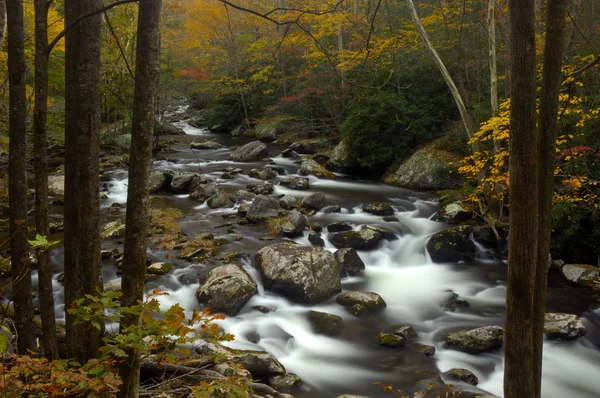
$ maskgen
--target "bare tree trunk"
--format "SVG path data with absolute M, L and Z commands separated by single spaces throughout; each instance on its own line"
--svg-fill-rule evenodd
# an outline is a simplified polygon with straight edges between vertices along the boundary
M 24 41 L 25 37 L 22 0 L 7 0 L 8 53 L 9 101 L 9 206 L 10 241 L 12 272 L 12 282 L 16 332 L 18 336 L 17 345 L 19 354 L 28 354 L 29 350 L 36 350 L 35 338 L 33 324 L 33 313 L 31 279 L 31 268 L 28 252 L 27 204 L 26 143 L 26 68 L 24 50 Z
M 279 50 L 279 62 L 282 75 L 282 86 L 284 98 L 288 96 L 287 71 L 287 65 L 285 56 L 283 52 L 283 42 L 285 34 L 289 28 L 281 25 L 277 25 L 277 32 L 280 39 L 281 43 Z M 286 8 L 286 0 L 277 0 L 277 8 Z M 281 17 L 285 16 L 286 12 L 285 10 L 279 10 L 278 14 Z
M 136 166 L 129 168 L 129 177 L 123 269 L 121 305 L 125 307 L 134 305 L 143 300 L 146 259 L 147 238 L 149 229 L 149 197 L 148 182 L 151 168 L 153 132 L 160 77 L 160 15 L 162 0 L 147 0 L 140 2 L 139 11 L 135 85 L 132 129 L 131 164 Z M 124 362 L 120 369 L 120 374 L 123 384 L 119 393 L 119 398 L 134 398 L 139 396 L 140 354 L 131 350 L 128 360 Z M 140 317 L 131 315 L 123 318 L 121 327 L 140 324 Z
M 490 89 L 491 111 L 492 117 L 497 117 L 499 112 L 498 93 L 497 59 L 496 38 L 495 6 L 495 0 L 490 0 L 488 7 L 488 43 L 489 53 L 490 75 Z
M 477 130 L 475 122 L 472 117 L 467 108 L 464 100 L 442 60 L 430 41 L 418 15 L 417 10 L 414 4 L 413 0 L 407 0 L 407 2 L 413 21 L 427 48 L 433 58 L 435 63 L 442 75 L 452 95 L 457 106 L 466 132 L 469 138 L 473 136 Z
M 538 141 L 539 161 L 538 165 L 538 230 L 537 239 L 538 243 L 536 272 L 533 303 L 534 316 L 533 320 L 534 332 L 534 352 L 535 368 L 534 377 L 536 389 L 535 398 L 541 398 L 541 392 L 543 340 L 548 268 L 547 265 L 549 257 L 552 221 L 552 200 L 554 189 L 555 148 L 558 127 L 557 120 L 559 103 L 558 99 L 562 81 L 562 60 L 565 48 L 566 30 L 566 0 L 548 0 L 547 7 L 546 37 L 544 53 L 542 87 L 541 85 Z
M 48 36 L 47 18 L 49 2 L 45 0 L 35 0 L 35 92 L 34 115 L 34 140 L 35 200 L 36 228 L 37 233 L 43 236 L 48 236 L 49 232 L 48 225 L 48 185 L 46 128 L 48 87 L 48 56 L 47 52 Z M 52 281 L 52 274 L 49 251 L 41 248 L 37 254 L 39 279 L 39 294 L 42 324 L 42 345 L 45 357 L 50 360 L 58 358 L 58 349 L 56 337 L 56 325 Z
M 0 48 L 4 47 L 3 46 L 6 35 L 6 21 L 7 23 L 6 16 L 7 18 L 6 11 L 6 0 L 0 0 Z
M 510 217 L 508 271 L 506 298 L 504 398 L 535 397 L 535 381 L 532 375 L 535 371 L 533 328 L 534 310 L 533 306 L 534 282 L 537 267 L 538 227 L 538 168 L 536 118 L 536 69 L 535 46 L 535 7 L 534 0 L 509 1 L 512 81 L 511 79 L 510 140 L 509 144 L 510 156 Z
M 78 24 L 66 32 L 65 71 L 66 90 L 65 103 L 65 228 L 64 236 L 65 252 L 64 266 L 65 270 L 65 297 L 66 309 L 74 301 L 87 294 L 96 295 L 98 289 L 102 289 L 100 268 L 99 209 L 99 172 L 100 90 L 100 54 L 101 16 L 97 14 L 86 19 L 84 23 Z M 87 324 L 75 324 L 72 314 L 67 314 L 66 323 L 68 357 L 74 357 L 82 363 L 98 355 L 101 338 L 101 332 Z M 101 0 L 65 0 L 65 21 L 67 27 L 78 17 L 103 8 Z

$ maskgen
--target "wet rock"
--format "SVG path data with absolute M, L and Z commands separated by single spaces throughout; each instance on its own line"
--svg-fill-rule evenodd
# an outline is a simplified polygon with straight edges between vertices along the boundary
M 435 148 L 433 144 L 424 147 L 420 149 L 398 167 L 384 177 L 384 182 L 388 184 L 405 188 L 411 189 L 432 191 L 457 188 L 463 184 L 464 180 L 463 176 L 459 174 L 456 166 L 461 160 L 460 156 L 447 151 Z
M 473 213 L 465 209 L 461 202 L 454 202 L 447 205 L 439 212 L 433 217 L 434 220 L 444 222 L 450 224 L 460 224 L 470 220 L 473 218 Z
M 404 325 L 396 329 L 393 333 L 393 334 L 401 336 L 410 341 L 415 341 L 418 337 L 418 335 L 413 326 L 408 325 Z
M 289 148 L 280 153 L 283 158 L 298 158 L 300 155 L 291 149 Z
M 243 134 L 243 132 L 247 129 L 247 125 L 245 124 L 240 124 L 233 129 L 231 130 L 231 134 L 233 137 L 237 137 Z
M 207 199 L 211 197 L 219 194 L 219 190 L 215 184 L 202 184 L 197 186 L 193 192 L 188 196 L 189 199 L 201 203 Z
M 197 175 L 193 173 L 180 173 L 175 175 L 170 182 L 170 189 L 175 193 L 181 193 L 188 192 L 188 187 L 193 178 Z
M 235 179 L 235 176 L 232 174 L 227 172 L 222 174 L 221 174 L 219 178 L 226 180 L 231 180 Z
M 203 142 L 194 142 L 190 144 L 191 149 L 198 150 L 210 150 L 219 149 L 223 147 L 222 145 L 217 142 L 213 141 L 205 141 Z
M 318 192 L 306 197 L 302 201 L 302 206 L 308 209 L 317 210 L 317 211 L 321 209 L 325 206 L 326 200 L 326 195 L 322 192 Z
M 52 234 L 53 233 L 63 232 L 65 227 L 64 226 L 64 222 L 50 222 L 49 225 L 49 230 Z
M 470 304 L 467 300 L 463 300 L 459 299 L 459 295 L 453 292 L 446 302 L 442 307 L 444 310 L 454 312 L 458 309 L 461 310 L 459 309 L 469 308 Z
M 325 242 L 324 241 L 315 231 L 310 231 L 308 235 L 308 239 L 310 243 L 314 246 L 320 247 L 324 247 L 325 246 Z
M 384 218 L 383 216 L 383 221 L 388 222 L 397 222 L 400 220 L 396 217 L 392 216 L 385 216 Z
M 330 171 L 312 159 L 308 159 L 301 163 L 300 173 L 304 175 L 313 175 L 321 178 L 332 179 L 336 178 L 335 174 Z
M 415 396 L 425 396 L 429 395 L 433 397 L 452 397 L 455 393 L 452 388 L 446 385 L 438 374 L 437 375 L 421 380 L 416 383 L 414 388 L 410 390 L 415 392 Z
M 246 190 L 238 190 L 236 193 L 236 197 L 240 200 L 253 200 L 256 196 L 256 194 Z
M 445 230 L 433 235 L 427 243 L 427 249 L 431 258 L 435 262 L 448 262 L 471 261 L 476 258 L 476 248 L 470 237 L 472 231 L 470 227 L 464 225 Z
M 286 173 L 286 169 L 282 166 L 281 166 L 274 164 L 267 164 L 265 167 L 274 171 L 279 175 L 285 175 Z
M 329 235 L 329 240 L 336 248 L 352 248 L 362 250 L 374 249 L 384 236 L 383 232 L 377 228 L 372 228 L 369 226 L 363 226 L 359 231 L 351 231 L 341 232 Z
M 162 121 L 164 122 L 155 121 L 153 136 L 177 135 L 184 135 L 185 133 L 183 129 L 176 126 L 171 123 Z
M 251 183 L 246 186 L 246 189 L 251 192 L 257 195 L 265 195 L 273 193 L 274 189 L 274 188 L 271 182 L 266 182 L 264 183 Z
M 342 276 L 355 276 L 362 275 L 365 269 L 365 265 L 358 254 L 355 249 L 351 248 L 345 248 L 337 250 L 334 254 L 336 261 L 340 264 Z
M 314 154 L 321 150 L 329 145 L 328 141 L 324 139 L 309 139 L 293 143 L 290 147 L 290 149 L 298 153 L 303 154 Z
M 212 209 L 225 208 L 232 208 L 234 205 L 234 199 L 229 195 L 223 192 L 218 195 L 210 197 L 207 201 L 208 207 Z
M 157 263 L 152 264 L 147 268 L 147 272 L 148 274 L 159 275 L 163 275 L 168 273 L 172 268 L 172 264 L 167 262 L 159 262 Z
M 126 228 L 125 224 L 123 224 L 117 221 L 114 221 L 109 223 L 104 226 L 101 232 L 101 239 L 105 240 L 116 237 L 124 236 Z
M 279 203 L 282 208 L 288 210 L 292 209 L 296 207 L 297 207 L 298 200 L 294 197 L 290 195 L 285 195 L 279 199 Z
M 568 340 L 577 338 L 586 334 L 587 330 L 580 318 L 573 314 L 557 313 L 545 313 L 544 332 L 549 339 Z
M 237 149 L 229 156 L 231 160 L 242 162 L 248 162 L 260 160 L 268 156 L 268 150 L 266 146 L 262 142 L 258 141 L 253 141 Z
M 435 354 L 436 350 L 435 346 L 426 345 L 420 344 L 413 344 L 413 346 L 417 351 L 418 352 L 423 354 L 426 356 L 432 356 Z
M 363 206 L 362 210 L 367 213 L 382 216 L 390 216 L 394 214 L 394 209 L 390 204 L 386 203 L 371 203 Z
M 121 280 L 116 280 L 111 282 L 103 284 L 103 291 L 106 292 L 111 292 L 120 291 L 121 289 Z
M 329 298 L 341 290 L 340 268 L 332 253 L 324 249 L 282 242 L 266 246 L 256 254 L 256 266 L 261 275 L 265 288 L 279 293 L 292 300 L 313 305 Z
M 232 361 L 232 362 L 241 364 L 245 369 L 251 372 L 253 378 L 258 379 L 268 378 L 270 376 L 286 374 L 285 367 L 272 355 L 268 353 L 259 351 L 234 350 L 223 346 L 208 343 L 198 348 L 199 353 L 207 355 L 211 355 L 218 354 Z
M 241 204 L 238 208 L 238 215 L 240 215 L 242 217 L 246 217 L 247 213 L 251 207 L 251 204 Z
M 269 385 L 270 385 L 274 388 L 279 391 L 288 391 L 302 383 L 302 379 L 295 374 L 291 373 L 287 373 L 285 374 L 272 376 L 268 378 Z
M 291 189 L 298 190 L 305 190 L 309 189 L 309 179 L 304 177 L 290 177 L 281 181 L 280 183 L 282 186 L 286 186 Z
M 270 218 L 278 217 L 280 209 L 279 201 L 275 198 L 264 195 L 258 195 L 254 200 L 248 211 L 246 216 L 251 222 L 258 223 L 266 220 Z
M 339 232 L 351 231 L 353 228 L 352 224 L 345 222 L 333 222 L 327 226 L 327 231 L 332 233 Z
M 264 180 L 270 180 L 276 178 L 278 174 L 274 170 L 268 169 L 258 170 L 260 169 L 253 169 L 249 171 L 248 176 L 259 179 Z
M 346 307 L 350 307 L 351 312 L 356 315 L 361 315 L 365 313 L 371 313 L 381 311 L 387 306 L 382 297 L 376 293 L 370 292 L 348 292 L 340 294 L 336 298 L 336 302 L 341 305 Z
M 397 335 L 388 333 L 380 332 L 377 338 L 377 343 L 382 346 L 393 347 L 403 347 L 405 344 L 405 338 Z
M 349 149 L 344 140 L 342 140 L 333 150 L 331 154 L 330 161 L 330 167 L 334 170 L 344 172 L 349 172 L 359 168 L 358 164 L 355 160 L 356 158 L 352 156 Z
M 64 187 L 65 180 L 65 176 L 61 175 L 48 176 L 48 194 L 51 196 L 64 196 L 65 192 Z
M 252 308 L 260 312 L 265 314 L 270 312 L 273 310 L 269 308 L 264 306 L 253 306 Z
M 296 210 L 292 210 L 287 216 L 287 221 L 282 224 L 281 227 L 282 234 L 289 237 L 293 237 L 302 234 L 307 225 L 307 220 L 305 216 Z
M 488 326 L 470 330 L 465 330 L 450 334 L 446 339 L 445 342 L 448 347 L 474 354 L 491 351 L 499 348 L 502 346 L 504 337 L 504 330 L 498 326 Z
M 308 315 L 308 319 L 312 326 L 313 330 L 316 334 L 320 334 L 330 336 L 334 336 L 339 335 L 343 331 L 344 327 L 344 323 L 343 319 L 339 316 L 331 314 L 321 312 L 313 311 L 309 311 Z
M 600 268 L 589 265 L 581 264 L 566 264 L 561 268 L 561 272 L 564 277 L 571 282 L 572 282 L 581 286 L 590 286 L 598 282 L 600 278 Z
M 166 184 L 167 180 L 167 176 L 161 171 L 157 170 L 153 170 L 150 174 L 147 187 L 150 193 L 155 193 L 161 190 Z
M 323 212 L 327 214 L 332 213 L 340 213 L 341 211 L 341 207 L 338 205 L 330 205 L 332 206 L 328 206 L 322 209 Z
M 470 371 L 466 369 L 458 368 L 454 368 L 447 371 L 442 374 L 447 378 L 460 381 L 475 386 L 478 384 L 478 379 L 476 375 Z
M 207 305 L 213 313 L 223 313 L 227 315 L 236 315 L 241 310 L 257 291 L 257 287 L 248 274 L 243 269 L 236 265 L 232 264 L 228 264 L 216 268 L 210 271 L 207 278 L 201 285 L 196 293 L 196 297 L 199 303 Z
M 256 138 L 262 141 L 267 142 L 271 142 L 275 141 L 280 130 L 277 126 L 267 123 L 260 123 L 255 126 L 254 131 L 255 129 Z

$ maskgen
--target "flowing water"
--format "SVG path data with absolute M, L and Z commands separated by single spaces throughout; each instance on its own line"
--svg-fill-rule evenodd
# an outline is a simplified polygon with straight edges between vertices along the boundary
M 333 397 L 345 393 L 365 394 L 374 397 L 394 396 L 373 384 L 379 382 L 410 390 L 415 382 L 431 372 L 436 374 L 457 367 L 471 369 L 481 381 L 477 388 L 464 384 L 451 382 L 465 390 L 487 392 L 502 396 L 502 351 L 475 355 L 445 349 L 441 343 L 448 333 L 461 329 L 503 324 L 506 264 L 489 259 L 485 252 L 473 263 L 433 264 L 424 248 L 428 238 L 447 226 L 429 219 L 440 207 L 430 195 L 391 187 L 377 182 L 340 175 L 334 180 L 324 180 L 311 176 L 309 191 L 293 191 L 277 185 L 275 194 L 290 194 L 299 199 L 317 191 L 325 192 L 329 204 L 342 206 L 340 214 L 320 212 L 309 218 L 309 223 L 325 225 L 335 221 L 345 221 L 355 225 L 372 224 L 384 226 L 397 234 L 398 238 L 381 244 L 376 250 L 358 252 L 367 267 L 364 276 L 343 279 L 342 286 L 345 291 L 359 290 L 378 292 L 388 304 L 384 312 L 364 318 L 355 318 L 332 300 L 310 307 L 297 304 L 263 289 L 258 273 L 253 269 L 254 253 L 268 243 L 258 239 L 266 233 L 256 226 L 236 226 L 234 235 L 217 226 L 227 222 L 220 216 L 233 210 L 213 210 L 188 200 L 186 195 L 164 195 L 168 205 L 184 210 L 185 216 L 181 221 L 183 231 L 191 236 L 208 231 L 232 241 L 224 250 L 245 253 L 241 263 L 259 286 L 259 292 L 238 315 L 220 322 L 223 329 L 237 337 L 229 346 L 236 348 L 264 350 L 274 354 L 290 372 L 298 374 L 305 382 L 294 394 L 298 397 Z M 550 398 L 592 398 L 600 396 L 600 311 L 596 302 L 583 293 L 575 294 L 559 285 L 549 288 L 548 310 L 581 314 L 588 331 L 587 335 L 575 341 L 549 341 L 545 343 L 544 360 L 543 396 Z M 176 147 L 179 151 L 153 163 L 153 168 L 200 172 L 217 180 L 219 187 L 233 193 L 255 179 L 247 177 L 247 170 L 264 167 L 265 162 L 237 163 L 227 160 L 231 149 L 246 142 L 226 135 L 216 135 L 180 122 L 187 135 Z M 175 267 L 169 274 L 147 284 L 148 289 L 159 287 L 171 293 L 161 301 L 165 308 L 177 302 L 189 311 L 199 307 L 194 294 L 199 285 L 197 280 L 215 265 L 175 261 Z M 379 347 L 374 339 L 380 331 L 388 332 L 401 325 L 413 325 L 419 335 L 418 343 L 436 346 L 436 355 L 428 357 L 418 352 L 412 345 L 399 349 Z M 103 188 L 109 196 L 101 202 L 106 220 L 124 219 L 123 210 L 112 207 L 113 203 L 126 203 L 127 173 L 121 169 L 103 173 Z M 312 309 L 342 316 L 346 328 L 340 337 L 330 337 L 314 334 L 305 314 Z M 384 222 L 382 218 L 361 211 L 361 204 L 381 201 L 392 203 L 396 211 L 397 222 Z M 285 168 L 288 176 L 297 175 L 299 165 L 278 155 L 283 148 L 272 144 L 269 149 L 274 163 Z M 225 145 L 225 149 L 190 151 L 188 143 L 195 139 L 213 139 Z M 470 307 L 452 313 L 441 309 L 453 292 L 470 302 Z M 245 171 L 233 180 L 222 180 L 216 167 L 238 166 Z M 117 280 L 116 266 L 103 266 L 105 283 Z M 55 282 L 58 313 L 64 311 L 61 283 Z M 166 254 L 151 247 L 148 254 L 155 261 L 167 261 Z M 57 274 L 61 271 L 62 253 L 59 248 L 52 253 Z M 259 304 L 272 310 L 265 314 L 251 308 Z M 322 236 L 328 250 L 334 251 L 325 231 Z M 308 244 L 307 232 L 294 241 Z M 104 248 L 118 247 L 116 242 L 104 242 Z M 240 242 L 234 240 L 234 236 L 244 236 Z

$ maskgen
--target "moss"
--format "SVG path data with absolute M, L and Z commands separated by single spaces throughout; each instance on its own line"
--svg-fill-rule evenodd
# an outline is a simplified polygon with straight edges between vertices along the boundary
M 151 213 L 151 232 L 154 234 L 162 233 L 160 234 L 180 232 L 180 227 L 178 221 L 183 215 L 181 211 L 177 209 L 171 208 L 152 208 Z
M 284 223 L 288 221 L 289 220 L 285 217 L 279 217 L 275 218 L 271 218 L 265 221 L 265 225 L 267 232 L 271 234 L 276 235 L 281 233 L 281 228 Z

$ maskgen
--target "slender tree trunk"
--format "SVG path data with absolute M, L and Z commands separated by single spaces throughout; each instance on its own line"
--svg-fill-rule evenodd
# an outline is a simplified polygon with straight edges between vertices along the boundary
M 281 44 L 279 50 L 279 63 L 282 75 L 282 86 L 284 98 L 288 96 L 287 70 L 287 65 L 285 56 L 283 50 L 283 42 L 285 34 L 289 28 L 281 25 L 277 25 L 277 30 L 278 36 L 281 40 Z M 286 8 L 286 0 L 277 0 L 277 8 Z M 280 17 L 284 17 L 287 11 L 283 10 L 279 10 L 278 14 Z
M 499 113 L 498 92 L 497 56 L 496 41 L 495 3 L 495 0 L 489 0 L 488 11 L 488 45 L 489 53 L 490 75 L 490 91 L 491 111 L 492 117 L 496 117 Z
M 100 87 L 100 54 L 101 16 L 97 14 L 86 19 L 84 23 L 78 24 L 66 32 L 65 71 L 66 92 L 65 101 L 65 229 L 64 235 L 65 253 L 64 267 L 65 271 L 65 298 L 66 308 L 70 307 L 71 303 L 87 294 L 96 295 L 98 290 L 102 288 L 100 269 L 99 218 L 99 175 Z M 66 323 L 68 357 L 74 357 L 82 363 L 98 355 L 101 338 L 101 332 L 87 324 L 75 324 L 73 315 L 67 314 Z M 65 0 L 65 21 L 67 27 L 78 17 L 103 8 L 101 0 Z
M 508 274 L 506 300 L 504 398 L 535 397 L 536 388 L 533 374 L 535 370 L 533 328 L 534 310 L 533 306 L 534 280 L 536 272 L 538 239 L 538 167 L 536 121 L 536 74 L 535 41 L 535 7 L 534 0 L 510 0 L 509 7 L 511 30 L 510 35 L 512 68 L 510 123 L 510 198 L 511 202 L 509 239 Z
M 155 105 L 157 101 L 160 77 L 160 15 L 162 0 L 144 0 L 139 7 L 135 86 L 132 127 L 131 164 L 136 166 L 129 168 L 129 177 L 123 269 L 121 305 L 125 307 L 134 305 L 143 300 L 146 259 L 147 238 L 149 229 L 149 197 L 148 182 L 151 168 L 153 132 L 155 117 Z M 119 398 L 134 398 L 139 396 L 140 355 L 132 351 L 121 367 L 120 374 L 123 384 L 119 393 Z M 140 325 L 139 316 L 126 316 L 120 326 Z
M 535 398 L 541 398 L 542 363 L 544 322 L 546 304 L 546 293 L 552 221 L 552 199 L 554 188 L 555 149 L 558 126 L 557 121 L 559 103 L 558 99 L 562 80 L 562 60 L 565 48 L 566 30 L 566 0 L 548 0 L 547 7 L 546 37 L 544 53 L 542 87 L 541 85 L 538 141 L 539 161 L 538 165 L 538 231 L 537 238 L 538 244 L 537 265 L 534 292 L 533 311 L 535 370 L 534 375 L 536 386 Z
M 6 11 L 6 0 L 0 0 L 0 48 L 4 47 L 3 46 L 6 35 L 6 21 L 7 23 L 6 16 L 7 18 Z
M 48 185 L 46 128 L 48 87 L 48 62 L 47 45 L 48 41 L 47 26 L 48 0 L 35 0 L 35 92 L 34 115 L 34 140 L 35 198 L 36 232 L 43 236 L 48 236 L 49 232 L 48 225 Z M 58 350 L 56 336 L 56 327 L 50 258 L 48 250 L 40 249 L 38 252 L 39 294 L 42 324 L 42 344 L 44 352 L 44 356 L 50 360 L 58 358 Z
M 473 136 L 477 130 L 475 122 L 468 110 L 464 100 L 454 82 L 449 72 L 430 41 L 418 15 L 417 10 L 414 4 L 413 0 L 407 0 L 410 13 L 419 33 L 432 56 L 436 65 L 441 73 L 452 95 L 457 106 L 466 132 L 469 138 Z
M 18 336 L 17 347 L 19 354 L 28 354 L 28 350 L 36 350 L 33 322 L 33 313 L 31 279 L 31 268 L 28 252 L 27 204 L 26 143 L 26 68 L 24 52 L 24 41 L 25 37 L 22 0 L 7 0 L 8 51 L 9 103 L 9 206 L 10 241 L 12 272 L 12 282 L 16 332 Z

